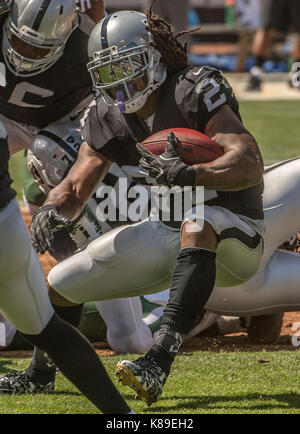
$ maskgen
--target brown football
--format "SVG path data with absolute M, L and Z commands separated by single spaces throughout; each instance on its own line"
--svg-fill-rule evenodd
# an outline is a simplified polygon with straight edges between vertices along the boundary
M 174 132 L 179 141 L 176 146 L 176 149 L 183 162 L 190 165 L 200 163 L 207 163 L 215 160 L 224 154 L 222 148 L 214 141 L 204 134 L 196 130 L 183 128 L 172 128 L 174 129 L 169 129 L 158 132 L 152 135 L 142 142 L 142 145 L 151 152 L 156 155 L 160 155 L 165 151 L 167 139 L 170 132 Z

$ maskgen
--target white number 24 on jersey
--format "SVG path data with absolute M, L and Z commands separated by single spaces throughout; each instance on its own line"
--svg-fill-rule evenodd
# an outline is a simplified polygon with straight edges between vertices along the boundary
M 216 82 L 213 78 L 208 77 L 202 81 L 196 86 L 195 90 L 197 94 L 203 93 L 203 101 L 205 102 L 208 112 L 210 112 L 226 102 L 226 97 L 224 93 L 220 93 L 220 84 Z

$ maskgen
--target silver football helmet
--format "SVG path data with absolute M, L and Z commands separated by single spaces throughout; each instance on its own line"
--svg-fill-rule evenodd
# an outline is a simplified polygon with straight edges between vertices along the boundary
M 152 46 L 152 37 L 150 32 L 146 30 L 147 19 L 144 14 L 134 11 L 119 11 L 106 17 L 95 26 L 89 38 L 88 51 L 90 59 L 88 67 L 95 88 L 99 89 L 107 105 L 112 106 L 117 106 L 121 112 L 132 113 L 142 108 L 150 94 L 158 88 L 166 79 L 166 68 L 161 61 L 161 53 Z M 142 77 L 146 86 L 138 90 L 133 80 Z
M 80 129 L 69 124 L 57 123 L 49 126 L 39 132 L 34 138 L 27 152 L 27 164 L 30 172 L 46 194 L 54 187 L 62 181 L 77 158 L 78 152 L 82 142 Z
M 12 2 L 12 0 L 0 0 L 0 16 L 3 12 L 4 13 L 8 11 L 10 6 Z
M 78 25 L 78 14 L 75 0 L 16 0 L 12 3 L 10 14 L 4 26 L 2 47 L 5 60 L 8 68 L 17 76 L 32 76 L 40 73 L 51 67 L 62 55 L 66 42 L 74 30 Z M 35 47 L 35 55 L 31 55 L 33 48 L 31 47 Z M 26 54 L 30 48 L 30 54 Z

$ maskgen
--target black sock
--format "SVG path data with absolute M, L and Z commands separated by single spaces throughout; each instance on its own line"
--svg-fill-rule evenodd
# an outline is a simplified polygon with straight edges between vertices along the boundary
M 159 365 L 168 374 L 174 358 L 180 347 L 183 336 L 189 333 L 195 324 L 198 316 L 203 309 L 214 287 L 216 270 L 215 259 L 216 255 L 215 252 L 197 248 L 185 248 L 180 251 L 172 277 L 169 300 L 164 311 L 159 337 L 156 342 L 148 353 Z
M 54 381 L 56 372 L 56 367 L 55 365 L 46 352 L 35 346 L 34 349 L 32 358 L 30 363 L 28 367 L 25 372 L 32 382 L 37 383 L 44 385 L 48 384 L 49 382 Z
M 28 367 L 25 372 L 30 379 L 33 382 L 45 385 L 55 379 L 56 367 L 45 351 L 36 347 L 35 347 L 33 352 L 33 356 L 31 361 Z M 64 307 L 53 305 L 54 310 L 59 316 L 67 322 L 77 328 L 80 322 L 83 304 L 74 306 L 68 307 Z
M 56 305 L 52 305 L 55 312 L 59 317 L 70 324 L 76 328 L 77 328 L 80 322 L 82 313 L 83 305 L 84 304 L 80 304 L 78 305 L 64 307 Z
M 177 332 L 170 327 L 166 326 L 162 326 L 156 339 L 154 344 L 147 354 L 153 359 L 154 359 L 164 372 L 168 376 L 170 372 L 171 366 L 174 359 L 182 344 L 183 339 L 181 333 Z
M 60 370 L 94 405 L 104 413 L 111 414 L 124 414 L 129 413 L 130 409 L 111 381 L 99 358 L 91 345 L 85 337 L 73 327 L 54 314 L 45 329 L 38 335 L 24 335 L 27 340 L 40 348 L 48 354 Z

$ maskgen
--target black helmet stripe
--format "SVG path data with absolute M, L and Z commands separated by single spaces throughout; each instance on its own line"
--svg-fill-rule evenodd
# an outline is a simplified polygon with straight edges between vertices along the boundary
M 32 27 L 33 30 L 38 31 L 40 25 L 49 6 L 51 2 L 51 0 L 44 0 L 38 12 Z
M 108 46 L 107 31 L 108 22 L 112 15 L 108 15 L 104 20 L 101 27 L 101 44 L 103 49 L 104 49 L 108 48 L 109 44 Z
M 38 134 L 38 135 L 42 135 L 54 141 L 66 152 L 75 160 L 77 159 L 77 152 L 65 141 L 55 134 L 49 131 L 45 130 L 41 130 Z

